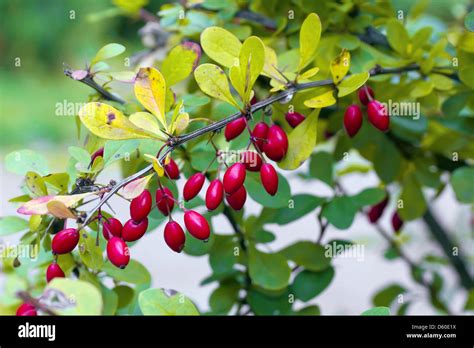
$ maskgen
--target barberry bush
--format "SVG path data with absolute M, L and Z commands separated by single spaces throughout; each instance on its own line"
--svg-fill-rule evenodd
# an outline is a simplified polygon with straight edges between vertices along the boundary
M 473 281 L 467 264 L 472 250 L 462 248 L 468 237 L 451 235 L 440 224 L 430 206 L 445 190 L 453 190 L 459 204 L 474 204 L 474 39 L 472 14 L 462 13 L 458 22 L 446 23 L 444 33 L 418 21 L 431 1 L 417 1 L 406 11 L 398 9 L 396 1 L 239 1 L 231 0 L 169 3 L 153 14 L 147 1 L 113 1 L 114 8 L 95 17 L 119 15 L 145 24 L 139 32 L 147 49 L 126 57 L 123 69 L 113 69 L 110 62 L 120 60 L 127 47 L 115 42 L 102 46 L 84 67 L 64 69 L 73 89 L 81 82 L 91 88 L 92 95 L 76 116 L 78 140 L 70 140 L 69 157 L 63 172 L 51 172 L 40 153 L 20 149 L 5 156 L 6 169 L 25 177 L 21 195 L 9 199 L 18 214 L 0 218 L 0 236 L 21 233 L 20 244 L 34 250 L 34 256 L 16 256 L 12 247 L 2 250 L 3 271 L 7 279 L 0 306 L 1 312 L 20 315 L 95 314 L 194 315 L 198 314 L 317 315 L 321 312 L 313 300 L 324 291 L 331 292 L 331 283 L 337 271 L 332 262 L 340 250 L 355 246 L 350 234 L 337 233 L 350 227 L 357 215 L 364 215 L 387 242 L 383 249 L 387 260 L 402 259 L 422 294 L 439 313 L 458 313 L 473 309 Z M 134 259 L 134 246 L 146 234 L 156 230 L 154 243 L 165 243 L 171 252 L 208 257 L 211 273 L 201 284 L 217 284 L 209 299 L 210 311 L 202 311 L 185 295 L 168 288 L 151 288 L 151 276 L 146 267 Z M 420 296 L 400 283 L 392 283 L 373 295 L 373 305 L 364 315 L 405 314 Z M 308 214 L 314 218 L 314 239 L 298 240 L 276 251 L 269 246 L 279 236 L 271 231 L 273 225 L 287 226 Z M 404 231 L 414 221 L 423 219 L 440 253 L 411 255 L 404 249 L 413 230 Z M 355 192 L 341 183 L 344 177 L 353 174 L 377 176 L 378 185 Z M 468 294 L 465 307 L 452 307 L 445 290 Z M 126 215 L 115 214 L 110 198 L 124 199 L 130 208 Z M 306 193 L 294 194 L 288 178 L 297 176 L 306 183 Z M 104 177 L 103 172 L 118 160 L 124 177 Z M 444 284 L 442 273 L 446 268 L 456 274 L 455 284 Z M 324 183 L 332 194 L 324 195 L 314 189 L 315 180 Z M 382 215 L 390 215 L 390 229 L 379 222 Z M 215 220 L 226 218 L 232 234 Z M 250 199 L 262 208 L 247 208 Z

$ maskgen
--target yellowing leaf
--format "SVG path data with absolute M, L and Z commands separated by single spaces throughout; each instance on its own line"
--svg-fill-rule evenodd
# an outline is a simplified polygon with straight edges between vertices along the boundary
M 284 159 L 278 163 L 279 167 L 288 170 L 292 170 L 297 168 L 303 164 L 305 160 L 310 157 L 316 144 L 317 136 L 317 126 L 320 109 L 315 109 L 304 121 L 289 134 L 288 138 L 289 144 L 288 151 Z
M 197 65 L 200 57 L 200 49 L 198 45 L 194 43 L 184 43 L 173 48 L 164 60 L 161 70 L 168 86 L 174 85 L 189 76 Z
M 245 104 L 248 102 L 254 84 L 263 69 L 265 62 L 265 50 L 262 42 L 257 36 L 251 36 L 245 40 L 241 48 L 239 58 L 241 79 L 244 83 L 245 89 L 244 87 L 245 94 L 242 98 Z
M 205 52 L 211 59 L 224 66 L 229 68 L 234 64 L 234 60 L 239 57 L 242 44 L 237 37 L 225 29 L 218 27 L 207 27 L 202 33 L 200 42 L 202 47 Z
M 164 141 L 167 139 L 159 135 L 138 127 L 131 122 L 118 110 L 109 105 L 97 102 L 86 104 L 79 112 L 80 119 L 86 128 L 87 128 L 94 134 L 104 139 L 117 140 L 121 140 L 139 138 L 152 138 Z
M 265 51 L 265 62 L 263 70 L 262 75 L 284 82 L 281 77 L 279 72 L 277 70 L 278 64 L 276 52 L 271 48 L 265 45 L 264 47 Z
M 243 97 L 245 94 L 245 83 L 243 79 L 242 81 L 242 76 L 240 72 L 240 66 L 238 65 L 233 65 L 229 70 L 229 77 L 232 85 L 239 95 Z
M 330 106 L 336 103 L 336 99 L 335 99 L 333 94 L 334 90 L 330 90 L 330 91 L 324 93 L 320 95 L 307 100 L 304 103 L 305 106 L 312 108 L 317 108 L 319 109 L 325 107 Z
M 144 157 L 145 157 L 151 161 L 154 169 L 160 178 L 161 177 L 164 175 L 164 169 L 162 165 L 160 163 L 158 159 L 154 156 L 147 154 L 145 154 Z
M 127 199 L 132 199 L 140 195 L 141 194 L 148 184 L 150 180 L 154 175 L 154 173 L 153 173 L 143 177 L 139 178 L 131 182 L 124 186 L 120 192 L 121 196 L 122 196 Z
M 100 61 L 106 60 L 119 55 L 125 51 L 125 47 L 122 45 L 115 43 L 111 43 L 104 46 L 98 51 L 96 55 L 91 61 L 91 66 Z
M 338 57 L 337 57 L 331 62 L 330 69 L 332 77 L 334 83 L 337 84 L 346 76 L 349 70 L 350 66 L 350 52 L 344 49 Z
M 299 41 L 300 41 L 300 59 L 298 67 L 298 71 L 300 71 L 306 67 L 315 57 L 319 43 L 321 35 L 321 24 L 319 16 L 314 13 L 310 13 L 306 18 L 302 24 Z
M 135 82 L 134 89 L 136 97 L 145 108 L 157 117 L 161 124 L 167 129 L 165 113 L 166 83 L 162 74 L 156 68 L 141 68 L 139 71 Z
M 298 76 L 298 80 L 304 80 L 308 79 L 312 77 L 318 73 L 320 69 L 317 67 L 315 67 L 310 69 Z
M 186 113 L 180 113 L 177 118 L 175 124 L 175 130 L 176 134 L 180 134 L 186 129 L 189 124 L 190 120 L 189 114 L 185 112 Z
M 353 74 L 349 76 L 338 84 L 337 88 L 338 90 L 338 97 L 340 98 L 352 93 L 358 89 L 365 84 L 368 79 L 369 79 L 370 75 L 367 71 L 363 73 Z
M 49 202 L 53 201 L 57 201 L 63 203 L 66 207 L 70 207 L 78 202 L 83 199 L 87 197 L 96 194 L 93 192 L 86 193 L 73 195 L 58 195 L 56 196 L 52 195 L 36 198 L 25 203 L 16 211 L 20 214 L 27 215 L 43 215 L 48 214 L 49 211 L 47 206 Z
M 64 203 L 61 202 L 56 200 L 53 200 L 49 202 L 48 201 L 47 206 L 48 212 L 52 215 L 58 218 L 63 219 L 69 218 L 74 219 L 77 217 L 66 207 Z
M 406 55 L 407 51 L 408 44 L 410 43 L 410 39 L 407 31 L 401 21 L 396 19 L 392 19 L 387 22 L 387 38 L 389 43 L 391 47 L 401 55 Z
M 239 105 L 237 103 L 231 94 L 227 78 L 223 70 L 219 67 L 213 64 L 202 64 L 196 69 L 194 73 L 196 81 L 202 91 L 210 96 L 215 98 L 226 102 L 231 104 L 240 109 Z
M 25 181 L 26 185 L 28 188 L 34 195 L 39 196 L 43 196 L 48 194 L 47 188 L 45 183 L 43 177 L 38 174 L 38 173 L 30 171 L 26 173 Z
M 145 129 L 154 133 L 162 135 L 163 134 L 160 129 L 159 125 L 156 119 L 152 114 L 145 112 L 137 112 L 129 116 L 129 120 L 136 126 L 140 128 Z

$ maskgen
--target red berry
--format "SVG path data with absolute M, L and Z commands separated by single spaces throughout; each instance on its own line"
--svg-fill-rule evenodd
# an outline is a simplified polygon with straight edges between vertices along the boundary
M 252 135 L 255 139 L 255 146 L 261 151 L 263 151 L 263 147 L 264 143 L 267 138 L 267 136 L 269 128 L 267 124 L 263 122 L 258 122 L 255 126 L 252 132 Z
M 167 177 L 173 180 L 179 179 L 180 173 L 179 169 L 175 161 L 171 158 L 170 157 L 170 162 L 164 166 L 165 174 L 166 172 Z
M 80 236 L 78 231 L 74 228 L 68 228 L 59 232 L 53 237 L 52 244 L 52 252 L 55 254 L 65 254 L 71 252 L 75 248 L 79 241 Z
M 205 200 L 207 209 L 209 210 L 213 210 L 217 208 L 219 206 L 223 199 L 224 191 L 222 182 L 218 179 L 214 179 L 210 184 L 207 190 L 206 194 L 206 198 Z
M 53 279 L 56 278 L 64 278 L 65 276 L 64 272 L 63 271 L 58 264 L 54 262 L 48 266 L 46 273 L 46 277 L 48 283 L 49 282 Z
M 286 112 L 285 118 L 289 125 L 293 128 L 295 128 L 301 123 L 305 120 L 305 116 L 297 112 L 288 112 L 287 114 Z
M 246 122 L 247 122 L 245 117 L 241 117 L 226 125 L 224 134 L 227 141 L 229 141 L 237 137 L 245 130 L 246 126 Z
M 121 222 L 118 219 L 114 218 L 108 218 L 110 219 L 104 221 L 103 224 L 103 235 L 106 240 L 108 240 L 113 236 L 121 237 L 123 227 Z
M 263 145 L 263 149 L 266 155 L 271 159 L 275 161 L 279 161 L 285 156 L 288 149 L 288 139 L 286 134 L 283 129 L 276 125 L 274 125 L 269 128 L 267 136 L 267 141 Z
M 362 117 L 362 113 L 360 107 L 354 104 L 353 104 L 346 109 L 344 116 L 344 120 L 343 120 L 346 131 L 350 137 L 352 137 L 356 135 L 361 127 L 363 118 Z
M 168 217 L 169 213 L 171 213 L 174 207 L 174 197 L 171 191 L 166 187 L 162 188 L 164 189 L 160 189 L 160 188 L 156 190 L 156 203 L 157 207 L 161 212 L 163 214 Z
M 254 95 L 251 100 L 250 103 L 252 105 L 256 104 L 258 101 L 255 95 Z
M 164 237 L 166 244 L 174 251 L 180 253 L 184 247 L 185 241 L 185 234 L 181 226 L 177 222 L 173 221 L 169 221 L 166 225 L 164 231 Z
M 230 195 L 226 195 L 226 199 L 228 203 L 233 209 L 237 211 L 241 209 L 244 205 L 246 201 L 247 196 L 247 192 L 246 191 L 245 186 L 241 186 L 237 191 Z
M 236 163 L 229 167 L 226 171 L 224 175 L 223 182 L 224 189 L 227 194 L 231 194 L 237 191 L 243 184 L 245 180 L 246 174 L 246 170 L 245 166 L 241 163 Z
M 203 186 L 205 179 L 205 177 L 203 173 L 196 173 L 190 177 L 185 184 L 183 190 L 183 196 L 186 202 L 192 199 L 199 193 Z
M 187 210 L 184 215 L 184 220 L 186 228 L 192 236 L 198 239 L 203 240 L 207 240 L 210 235 L 210 228 L 208 223 L 206 219 L 200 214 L 192 210 Z
M 376 128 L 384 132 L 389 129 L 390 120 L 386 110 L 384 106 L 378 101 L 375 100 L 368 103 L 367 109 L 368 115 L 368 119 L 372 124 Z
M 136 197 L 131 201 L 130 208 L 130 216 L 134 221 L 139 222 L 146 218 L 150 212 L 152 207 L 152 198 L 149 190 L 145 189 L 140 195 Z
M 35 307 L 32 305 L 28 303 L 22 303 L 18 308 L 16 312 L 16 316 L 37 316 L 37 312 Z
M 248 171 L 256 172 L 259 171 L 262 165 L 262 159 L 260 155 L 256 152 L 250 151 L 246 151 L 241 154 L 240 159 L 241 161 L 245 166 Z
M 148 218 L 145 218 L 138 223 L 136 222 L 132 219 L 128 220 L 124 225 L 122 232 L 122 237 L 124 241 L 130 242 L 135 241 L 141 238 L 145 233 L 148 227 Z
M 122 269 L 126 267 L 130 260 L 130 256 L 129 249 L 127 245 L 121 238 L 117 237 L 112 237 L 107 244 L 107 255 L 109 260 L 117 267 Z
M 363 105 L 367 105 L 371 100 L 371 98 L 374 98 L 374 93 L 372 89 L 369 86 L 365 85 L 358 90 L 358 96 L 360 101 Z M 370 96 L 370 98 L 369 98 L 367 94 L 371 95 Z
M 278 189 L 278 177 L 277 173 L 272 165 L 268 163 L 266 163 L 261 166 L 260 173 L 261 181 L 265 189 L 270 195 L 274 196 L 276 193 Z
M 397 211 L 395 211 L 392 217 L 391 221 L 394 232 L 399 232 L 402 227 L 404 222 L 403 221 L 400 217 Z
M 384 200 L 370 208 L 368 214 L 369 220 L 372 224 L 373 223 L 377 222 L 382 215 L 388 203 L 388 195 Z

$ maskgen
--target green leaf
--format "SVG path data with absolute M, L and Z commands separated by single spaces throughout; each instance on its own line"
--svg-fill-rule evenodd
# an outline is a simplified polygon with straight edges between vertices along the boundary
M 109 262 L 104 265 L 103 271 L 116 280 L 134 284 L 150 284 L 151 280 L 151 276 L 148 270 L 142 264 L 137 261 L 132 259 L 124 270 L 116 267 Z
M 139 307 L 144 315 L 199 315 L 199 312 L 189 298 L 179 293 L 169 295 L 161 289 L 148 289 L 140 292 L 138 299 Z
M 163 62 L 161 71 L 165 79 L 168 86 L 172 86 L 186 79 L 192 72 L 197 65 L 200 53 L 193 45 L 188 45 L 182 44 L 173 48 L 166 57 Z
M 316 153 L 312 155 L 309 168 L 309 174 L 313 177 L 318 179 L 325 183 L 331 187 L 334 185 L 333 178 L 333 170 L 334 162 L 333 158 L 331 154 L 327 152 L 322 151 Z
M 402 220 L 405 221 L 409 221 L 414 220 L 420 217 L 425 213 L 427 206 L 426 201 L 423 194 L 421 186 L 419 182 L 414 173 L 408 173 L 405 178 L 403 182 L 403 188 L 399 198 L 403 201 L 403 208 L 399 208 L 398 211 Z
M 248 262 L 249 274 L 253 284 L 261 287 L 265 289 L 274 290 L 285 288 L 288 284 L 291 273 L 291 270 L 284 256 L 278 253 L 271 254 L 262 252 L 258 250 L 254 247 L 250 247 L 248 251 Z
M 91 66 L 100 61 L 106 60 L 112 58 L 121 54 L 125 51 L 126 48 L 122 45 L 115 43 L 111 43 L 102 47 L 91 61 Z
M 291 312 L 291 307 L 290 294 L 288 290 L 287 290 L 280 294 L 273 295 L 261 292 L 255 289 L 251 289 L 247 297 L 250 307 L 255 314 L 256 315 L 289 315 Z
M 91 283 L 79 280 L 74 280 L 66 278 L 55 278 L 47 285 L 46 290 L 52 291 L 56 291 L 63 295 L 59 298 L 63 298 L 67 303 L 62 303 L 62 306 L 54 309 L 59 315 L 101 315 L 103 304 L 101 292 L 93 285 Z
M 471 289 L 468 294 L 464 308 L 465 310 L 474 311 L 474 289 Z
M 316 316 L 321 314 L 320 308 L 316 305 L 311 305 L 303 308 L 302 308 L 294 313 L 295 315 L 302 316 Z
M 312 299 L 324 291 L 328 287 L 332 280 L 334 276 L 335 272 L 333 267 L 330 267 L 325 270 L 318 272 L 313 272 L 305 270 L 297 274 L 291 287 L 292 292 L 294 293 L 295 297 L 303 301 L 308 301 Z
M 315 57 L 319 43 L 321 35 L 321 23 L 320 19 L 318 15 L 314 13 L 310 13 L 303 22 L 301 27 L 299 39 L 300 47 L 300 58 L 298 67 L 298 71 L 300 71 L 310 64 Z
M 386 307 L 375 307 L 373 308 L 365 311 L 360 315 L 367 316 L 386 316 L 390 315 L 390 309 Z
M 239 297 L 238 298 L 240 288 L 239 284 L 234 280 L 223 282 L 219 287 L 214 290 L 210 296 L 209 301 L 210 307 L 214 315 L 215 314 L 227 314 L 231 310 L 234 305 L 238 301 Z
M 463 203 L 474 203 L 474 167 L 462 167 L 457 169 L 452 173 L 450 181 L 456 196 L 459 201 Z
M 230 91 L 228 81 L 226 76 L 223 70 L 219 67 L 215 65 L 211 64 L 202 64 L 194 71 L 194 75 L 197 83 L 202 91 L 212 97 L 223 101 L 229 103 L 239 109 L 239 106 L 233 97 Z
M 282 161 L 278 163 L 279 167 L 284 169 L 291 170 L 295 169 L 302 165 L 306 159 L 310 157 L 316 144 L 317 136 L 317 126 L 320 109 L 316 109 L 309 114 L 306 118 L 299 126 L 292 130 L 288 137 L 289 146 L 288 147 L 288 152 Z
M 91 160 L 91 156 L 90 155 L 85 149 L 78 147 L 74 146 L 70 146 L 68 149 L 69 154 L 80 164 L 82 168 L 87 168 Z
M 239 66 L 240 80 L 243 84 L 244 87 L 241 94 L 242 99 L 244 103 L 249 103 L 251 92 L 256 80 L 262 72 L 265 61 L 265 51 L 263 43 L 257 36 L 251 36 L 245 40 L 241 48 L 239 58 Z
M 407 52 L 407 47 L 410 42 L 410 39 L 407 31 L 403 25 L 398 19 L 392 19 L 387 22 L 387 38 L 391 47 L 397 52 L 402 55 L 405 55 Z
M 210 250 L 209 260 L 213 273 L 217 275 L 230 272 L 233 268 L 234 265 L 237 260 L 237 257 L 234 253 L 234 248 L 238 246 L 233 236 L 226 236 L 214 234 L 215 240 Z
M 255 173 L 248 173 L 246 178 L 245 185 L 248 193 L 253 200 L 265 207 L 274 208 L 278 208 L 288 206 L 291 195 L 290 187 L 286 178 L 282 175 L 278 173 L 278 177 L 279 181 L 278 191 L 275 196 L 269 195 L 262 186 L 259 174 Z
M 5 160 L 5 165 L 7 170 L 13 173 L 21 175 L 25 175 L 29 171 L 33 171 L 45 176 L 49 172 L 46 160 L 42 155 L 38 154 L 34 151 L 25 149 L 26 150 L 21 150 L 12 152 L 6 155 Z
M 104 160 L 104 167 L 108 166 L 115 161 L 125 158 L 130 158 L 132 153 L 137 149 L 140 143 L 137 139 L 131 139 L 130 140 L 114 141 L 107 141 L 104 146 L 104 154 L 103 158 Z
M 331 258 L 325 256 L 325 249 L 322 245 L 318 244 L 308 241 L 299 241 L 279 251 L 279 253 L 288 259 L 295 262 L 297 265 L 302 266 L 311 271 L 321 271 L 326 269 L 330 266 Z
M 332 199 L 328 204 L 324 206 L 322 212 L 322 216 L 328 220 L 332 225 L 339 229 L 346 229 L 351 226 L 358 209 L 354 202 L 353 198 L 348 196 L 339 196 Z
M 361 209 L 366 206 L 371 206 L 376 204 L 382 201 L 386 196 L 386 191 L 380 188 L 368 188 L 351 197 L 355 206 L 359 209 Z
M 359 73 L 350 75 L 339 83 L 337 86 L 338 92 L 338 97 L 340 98 L 350 94 L 357 90 L 366 83 L 370 76 L 369 72 Z
M 211 59 L 224 66 L 229 68 L 235 63 L 235 59 L 239 57 L 242 44 L 237 37 L 225 29 L 218 27 L 208 27 L 202 33 L 200 42 L 202 47 L 205 52 Z
M 378 291 L 375 295 L 372 300 L 374 306 L 381 307 L 389 307 L 392 303 L 399 295 L 405 293 L 406 289 L 398 284 L 391 284 Z
M 114 294 L 118 297 L 118 302 L 117 306 L 119 309 L 124 308 L 130 305 L 134 299 L 135 295 L 135 290 L 132 288 L 128 286 L 122 285 L 117 285 L 113 290 Z
M 299 194 L 292 197 L 287 207 L 283 207 L 278 209 L 274 209 L 264 208 L 264 211 L 259 215 L 271 214 L 272 218 L 271 223 L 275 223 L 280 225 L 284 225 L 292 222 L 299 219 L 314 210 L 326 200 L 324 198 L 307 194 Z
M 102 315 L 113 315 L 116 313 L 118 306 L 118 297 L 116 293 L 112 290 L 111 290 L 104 286 L 101 287 L 102 294 L 103 306 Z
M 93 270 L 97 271 L 101 269 L 104 263 L 102 254 L 102 250 L 100 246 L 96 245 L 96 238 L 91 235 L 85 232 L 81 232 L 80 236 L 79 247 L 79 252 L 81 259 L 85 265 Z

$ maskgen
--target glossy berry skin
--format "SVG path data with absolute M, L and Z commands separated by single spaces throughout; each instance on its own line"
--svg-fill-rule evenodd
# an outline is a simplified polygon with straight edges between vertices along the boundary
M 229 167 L 226 171 L 223 178 L 223 183 L 224 189 L 227 194 L 231 194 L 237 191 L 244 183 L 246 175 L 246 169 L 244 164 L 240 163 L 236 163 Z
M 286 112 L 285 118 L 289 125 L 293 128 L 295 128 L 301 123 L 305 120 L 305 116 L 297 112 L 288 112 L 287 114 Z
M 399 232 L 403 225 L 403 221 L 400 217 L 397 211 L 396 210 L 392 216 L 391 222 L 394 232 Z
M 275 161 L 279 161 L 285 156 L 288 149 L 288 139 L 286 134 L 283 129 L 276 125 L 274 125 L 269 128 L 267 136 L 267 141 L 263 145 L 263 150 L 267 156 L 271 159 Z
M 216 209 L 219 206 L 223 199 L 224 194 L 224 190 L 222 182 L 218 179 L 214 179 L 210 184 L 208 188 L 206 193 L 206 197 L 205 201 L 207 209 L 211 211 Z
M 64 278 L 65 276 L 64 272 L 63 271 L 60 266 L 56 263 L 53 263 L 49 265 L 46 271 L 46 277 L 48 284 L 52 279 L 57 278 Z
M 71 252 L 75 248 L 79 241 L 80 236 L 78 231 L 74 228 L 68 228 L 59 232 L 53 237 L 52 244 L 52 252 L 55 254 L 65 254 Z
M 113 264 L 117 267 L 122 269 L 126 267 L 130 260 L 130 256 L 129 249 L 127 245 L 121 238 L 117 237 L 112 237 L 107 244 L 107 254 L 108 258 L 111 262 Z
M 169 163 L 164 166 L 165 173 L 168 178 L 174 180 L 178 179 L 180 176 L 180 172 L 178 167 L 175 161 L 171 158 L 170 159 Z
M 103 224 L 103 230 L 102 230 L 104 238 L 108 241 L 112 236 L 121 237 L 123 228 L 122 224 L 118 219 L 114 218 L 108 218 L 110 219 L 104 221 Z
M 361 110 L 359 106 L 354 104 L 348 107 L 345 112 L 343 122 L 347 133 L 350 137 L 354 137 L 358 132 L 361 128 L 363 119 Z
M 226 125 L 224 133 L 226 140 L 229 141 L 237 137 L 245 130 L 246 126 L 246 119 L 245 117 L 241 117 Z
M 255 139 L 255 146 L 261 151 L 263 151 L 263 146 L 267 137 L 269 127 L 266 123 L 262 122 L 258 122 L 254 127 L 253 132 L 252 130 L 252 135 Z
M 184 221 L 186 228 L 192 236 L 198 239 L 203 240 L 207 240 L 210 235 L 210 228 L 208 223 L 206 219 L 200 214 L 193 210 L 187 210 L 184 215 Z
M 199 194 L 199 193 L 203 186 L 205 179 L 205 177 L 203 173 L 196 173 L 190 177 L 185 184 L 183 190 L 183 196 L 186 202 L 192 199 Z
M 127 242 L 130 242 L 135 241 L 141 238 L 145 233 L 148 227 L 148 218 L 145 218 L 138 223 L 136 222 L 132 219 L 128 220 L 124 225 L 122 232 L 122 239 Z
M 18 308 L 16 312 L 16 316 L 37 316 L 37 312 L 35 307 L 32 305 L 28 303 L 22 303 Z
M 390 123 L 390 119 L 384 106 L 378 101 L 374 100 L 374 101 L 369 102 L 367 107 L 368 119 L 372 125 L 383 132 L 388 131 Z
M 163 189 L 160 189 L 160 188 L 156 190 L 156 203 L 157 207 L 163 215 L 168 216 L 172 211 L 174 207 L 174 197 L 172 193 L 167 187 L 163 187 Z
M 240 156 L 240 160 L 245 166 L 246 170 L 253 172 L 258 172 L 260 169 L 262 165 L 262 159 L 260 155 L 256 152 L 250 151 L 244 151 Z
M 369 105 L 367 104 L 371 101 L 370 100 L 367 95 L 367 92 L 373 100 L 374 96 L 374 93 L 372 89 L 368 86 L 362 86 L 358 91 L 358 95 L 360 102 L 364 105 Z
M 178 253 L 181 252 L 184 247 L 185 243 L 185 234 L 181 226 L 177 222 L 173 221 L 169 221 L 166 225 L 164 231 L 164 238 L 167 245 L 174 251 Z
M 226 195 L 226 199 L 228 203 L 233 209 L 237 211 L 241 210 L 245 203 L 246 202 L 247 194 L 245 187 L 246 186 L 241 186 L 237 191 L 230 195 Z
M 388 203 L 388 197 L 384 199 L 384 200 L 377 204 L 373 206 L 369 209 L 368 216 L 369 220 L 371 223 L 375 223 L 379 220 L 383 213 Z
M 277 193 L 278 189 L 278 176 L 276 171 L 272 165 L 268 163 L 266 163 L 261 166 L 260 173 L 261 181 L 264 187 L 267 192 L 268 193 L 273 196 Z
M 139 222 L 146 218 L 150 212 L 152 207 L 152 200 L 151 193 L 146 188 L 141 194 L 133 199 L 130 204 L 130 216 L 134 221 Z

